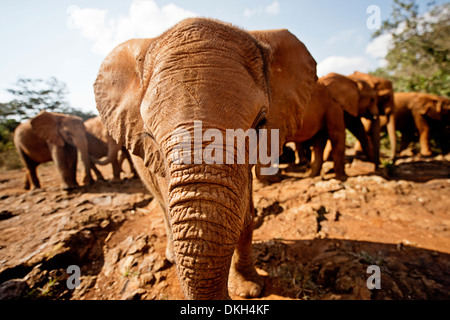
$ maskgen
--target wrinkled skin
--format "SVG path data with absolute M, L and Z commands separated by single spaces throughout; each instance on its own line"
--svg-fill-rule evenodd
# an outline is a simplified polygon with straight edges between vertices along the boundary
M 129 158 L 130 167 L 133 173 L 137 175 L 130 158 L 126 156 L 129 154 L 126 149 L 122 150 L 122 146 L 116 143 L 112 137 L 108 133 L 99 116 L 86 120 L 84 124 L 87 131 L 87 138 L 91 163 L 91 167 L 94 171 L 98 180 L 104 180 L 104 179 L 100 171 L 96 168 L 96 164 L 101 165 L 111 164 L 113 169 L 113 181 L 120 181 L 121 166 L 124 159 L 124 157 Z M 120 153 L 126 153 L 123 155 Z
M 433 155 L 430 146 L 430 124 L 433 120 L 439 122 L 448 123 L 448 119 L 450 112 L 450 100 L 446 98 L 430 94 L 410 92 L 410 93 L 399 92 L 394 94 L 394 98 L 396 107 L 395 117 L 397 130 L 401 131 L 401 140 L 400 151 L 404 150 L 414 138 L 414 132 L 419 131 L 420 154 L 427 157 Z
M 314 152 L 314 158 L 311 175 L 312 177 L 320 175 L 323 162 L 323 155 L 325 146 L 328 138 L 330 139 L 332 146 L 332 153 L 336 178 L 342 180 L 346 180 L 345 167 L 345 131 L 344 110 L 342 106 L 332 99 L 326 86 L 320 78 L 312 94 L 311 101 L 306 111 L 302 125 L 297 131 L 294 136 L 287 138 L 287 142 L 295 142 L 297 151 L 301 152 L 303 143 L 311 140 Z
M 120 45 L 104 60 L 94 85 L 97 107 L 110 134 L 119 143 L 123 143 L 130 152 L 139 175 L 163 208 L 168 238 L 166 257 L 176 263 L 177 271 L 185 296 L 190 299 L 229 299 L 229 292 L 245 297 L 255 297 L 261 293 L 262 285 L 254 267 L 251 251 L 254 209 L 252 201 L 252 166 L 248 164 L 175 164 L 171 152 L 174 143 L 170 138 L 175 129 L 184 129 L 192 134 L 195 120 L 201 120 L 204 128 L 215 128 L 225 135 L 225 129 L 276 128 L 280 130 L 279 149 L 283 145 L 285 138 L 298 127 L 316 81 L 316 63 L 302 43 L 286 30 L 255 32 L 250 33 L 214 20 L 196 18 L 184 20 L 157 38 L 131 40 Z
M 380 124 L 376 93 L 366 81 L 358 79 L 352 79 L 346 76 L 334 73 L 331 73 L 326 76 L 321 78 L 321 80 L 327 88 L 333 100 L 343 108 L 344 112 L 344 118 L 346 127 L 352 132 L 361 144 L 363 150 L 369 160 L 377 164 L 379 161 L 379 140 Z M 368 134 L 364 128 L 363 119 L 367 119 L 372 123 L 370 132 Z M 326 150 L 325 154 L 329 153 Z
M 54 161 L 62 180 L 62 187 L 66 190 L 75 188 L 79 185 L 76 180 L 77 150 L 80 152 L 85 171 L 84 184 L 88 184 L 92 183 L 92 178 L 90 174 L 90 163 L 86 135 L 86 131 L 82 119 L 74 116 L 57 113 L 52 113 L 43 111 L 32 119 L 19 125 L 14 132 L 14 142 L 20 156 L 27 170 L 25 185 L 25 189 L 33 188 L 40 188 L 40 183 L 36 171 L 38 164 L 50 161 Z
M 380 135 L 376 133 L 379 129 L 377 126 L 381 127 L 386 126 L 387 132 L 389 137 L 391 150 L 389 155 L 391 159 L 395 159 L 396 155 L 397 145 L 395 121 L 395 109 L 393 85 L 391 81 L 381 77 L 379 77 L 356 71 L 348 77 L 354 80 L 362 80 L 366 82 L 376 91 L 377 99 L 377 103 L 380 120 L 379 126 L 376 122 L 365 119 L 362 119 L 367 134 L 372 137 L 375 155 L 374 156 L 378 165 L 379 159 Z M 361 146 L 357 143 L 354 149 L 362 150 Z

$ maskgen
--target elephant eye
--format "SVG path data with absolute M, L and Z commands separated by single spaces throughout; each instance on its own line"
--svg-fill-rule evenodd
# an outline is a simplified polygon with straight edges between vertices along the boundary
M 141 135 L 144 137 L 148 137 L 152 139 L 153 140 L 155 140 L 155 138 L 153 134 L 149 132 L 145 132 Z
M 252 128 L 254 128 L 256 130 L 262 129 L 267 123 L 266 112 L 262 110 L 261 110 L 257 117 L 256 118 L 252 126 Z
M 255 128 L 257 130 L 261 129 L 265 126 L 267 125 L 267 120 L 268 119 L 264 118 L 260 120 L 257 124 Z

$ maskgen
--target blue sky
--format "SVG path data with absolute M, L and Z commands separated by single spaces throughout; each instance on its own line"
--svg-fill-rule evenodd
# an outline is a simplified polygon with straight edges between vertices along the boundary
M 111 48 L 123 41 L 133 37 L 154 37 L 184 17 L 193 16 L 209 17 L 229 22 L 248 30 L 287 28 L 304 42 L 318 63 L 319 77 L 333 71 L 348 74 L 355 70 L 366 71 L 374 70 L 380 65 L 388 44 L 387 39 L 371 40 L 372 31 L 366 26 L 368 17 L 367 8 L 372 5 L 379 6 L 382 20 L 390 16 L 392 5 L 391 0 L 241 0 L 189 0 L 125 0 L 121 1 L 101 0 L 16 0 L 0 2 L 0 39 L 2 46 L 0 53 L 0 101 L 6 101 L 10 98 L 5 89 L 12 87 L 19 77 L 46 79 L 53 76 L 66 83 L 69 90 L 68 100 L 73 107 L 96 112 L 92 86 L 102 61 Z M 422 10 L 426 9 L 427 0 L 418 0 Z M 447 2 L 437 0 L 438 4 Z

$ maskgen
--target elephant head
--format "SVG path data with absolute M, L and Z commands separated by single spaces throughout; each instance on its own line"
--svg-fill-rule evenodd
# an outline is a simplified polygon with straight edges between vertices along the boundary
M 59 147 L 64 147 L 65 143 L 77 148 L 80 153 L 84 165 L 85 173 L 83 181 L 84 184 L 88 184 L 92 182 L 92 178 L 90 172 L 90 163 L 88 149 L 88 145 L 86 137 L 86 129 L 81 118 L 75 116 L 51 112 L 41 111 L 37 116 L 30 120 L 30 124 L 37 136 L 46 141 Z
M 450 100 L 446 98 L 434 95 L 422 93 L 417 93 L 411 103 L 411 108 L 420 114 L 428 117 L 434 120 L 440 121 L 444 115 L 448 114 L 450 107 Z
M 370 119 L 378 116 L 379 114 L 377 107 L 377 99 L 375 91 L 370 86 L 368 83 L 362 80 L 353 80 L 348 77 L 335 73 L 331 73 L 326 76 L 319 79 L 319 82 L 324 84 L 326 86 L 334 100 L 341 105 L 344 110 L 353 117 L 364 117 Z
M 220 134 L 227 135 L 227 130 L 278 129 L 281 137 L 296 130 L 302 119 L 303 110 L 307 106 L 316 78 L 316 64 L 306 48 L 297 38 L 286 30 L 250 33 L 215 20 L 195 18 L 184 20 L 157 38 L 130 40 L 116 47 L 103 62 L 94 85 L 97 107 L 110 135 L 131 152 L 139 174 L 166 212 L 168 237 L 172 238 L 175 262 L 185 296 L 194 299 L 228 299 L 228 273 L 248 274 L 241 270 L 249 265 L 253 266 L 251 257 L 247 255 L 251 241 L 253 205 L 251 200 L 252 184 L 251 165 L 235 163 L 178 162 L 173 158 L 174 139 L 180 131 L 194 136 L 211 129 L 215 136 L 214 143 Z M 192 144 L 189 138 L 191 156 L 206 149 L 211 143 L 201 142 Z M 260 290 L 255 289 L 249 295 L 257 295 Z
M 361 72 L 356 71 L 348 77 L 354 80 L 363 80 L 369 84 L 376 92 L 379 115 L 392 115 L 395 111 L 393 83 L 390 80 Z
M 380 77 L 356 71 L 348 77 L 354 80 L 363 80 L 369 84 L 375 91 L 377 96 L 378 113 L 382 119 L 382 122 L 386 124 L 390 142 L 390 158 L 394 160 L 396 156 L 397 148 L 397 141 L 395 123 L 395 108 L 393 84 L 390 80 Z M 372 132 L 373 136 L 377 135 L 378 128 L 374 127 L 373 123 L 366 128 L 367 131 Z M 379 145 L 380 138 L 374 138 L 374 140 Z

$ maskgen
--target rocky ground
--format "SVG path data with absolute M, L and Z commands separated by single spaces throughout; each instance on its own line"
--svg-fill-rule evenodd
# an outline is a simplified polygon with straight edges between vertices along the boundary
M 348 181 L 342 182 L 332 179 L 332 173 L 316 178 L 307 178 L 307 172 L 285 171 L 282 182 L 267 185 L 254 181 L 256 213 L 254 238 L 254 258 L 258 271 L 264 278 L 265 288 L 260 299 L 450 299 L 450 156 L 429 159 L 407 157 L 399 160 L 395 166 L 388 166 L 374 173 L 371 164 L 356 160 L 347 165 Z M 0 299 L 183 299 L 174 266 L 168 263 L 164 257 L 166 238 L 160 209 L 138 179 L 126 178 L 120 183 L 102 182 L 70 192 L 61 191 L 55 169 L 51 164 L 38 167 L 43 189 L 28 192 L 22 189 L 23 170 L 0 172 Z M 371 265 L 378 265 L 381 271 L 381 290 L 368 290 L 366 283 L 369 276 L 366 269 Z M 66 269 L 72 265 L 80 266 L 81 283 L 75 290 L 68 289 L 67 281 L 72 279 Z M 105 176 L 111 175 L 110 168 L 104 167 Z M 324 172 L 333 164 L 325 163 Z

